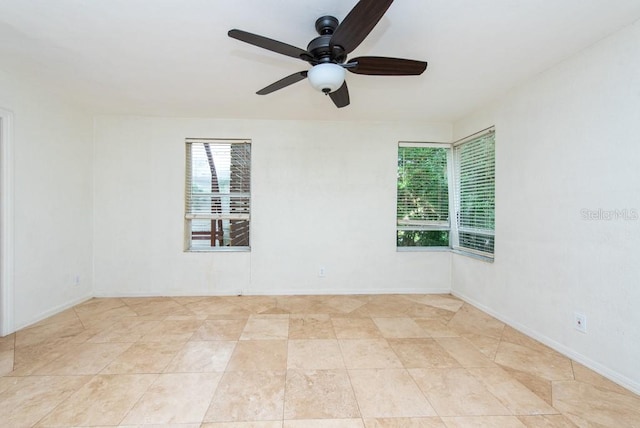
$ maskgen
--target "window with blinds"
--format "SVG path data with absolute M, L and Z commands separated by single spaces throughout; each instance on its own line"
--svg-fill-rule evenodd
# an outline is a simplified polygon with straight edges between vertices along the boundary
M 495 134 L 492 129 L 454 144 L 453 154 L 454 158 L 456 234 L 453 244 L 454 249 L 466 251 L 493 258 L 495 239 Z
M 397 247 L 449 247 L 450 224 L 449 219 L 449 197 L 447 173 L 449 148 L 440 144 L 414 143 L 400 143 L 398 149 L 397 202 Z
M 186 250 L 191 251 L 210 251 L 226 249 L 248 250 L 250 246 L 250 204 L 251 142 L 246 140 L 186 139 L 186 179 L 185 232 Z

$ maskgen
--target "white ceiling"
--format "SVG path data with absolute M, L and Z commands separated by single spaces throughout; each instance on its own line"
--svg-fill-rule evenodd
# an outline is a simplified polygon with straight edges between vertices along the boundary
M 498 97 L 516 85 L 640 18 L 640 0 L 396 0 L 369 36 L 349 57 L 368 55 L 401 57 L 429 61 L 426 73 L 416 77 L 374 77 L 347 73 L 352 105 L 338 110 L 327 98 L 303 81 L 267 96 L 254 95 L 257 90 L 291 73 L 307 69 L 309 64 L 228 38 L 227 30 L 238 28 L 303 48 L 315 36 L 314 21 L 327 13 L 341 20 L 356 3 L 352 0 L 0 0 L 0 68 L 35 81 L 45 80 L 97 113 L 184 116 L 194 117 L 343 120 L 423 120 L 451 122 Z

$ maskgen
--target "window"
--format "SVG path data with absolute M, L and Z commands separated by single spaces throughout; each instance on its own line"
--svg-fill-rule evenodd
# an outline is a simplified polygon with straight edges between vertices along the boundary
M 248 250 L 250 231 L 250 172 L 251 144 L 248 140 L 186 139 L 186 189 L 185 232 L 186 250 L 191 251 L 206 251 L 227 249 Z
M 450 231 L 449 212 L 448 167 L 449 145 L 420 143 L 400 143 L 398 150 L 397 207 L 397 247 L 449 247 L 449 235 Z
M 493 129 L 474 136 L 470 137 L 454 144 L 455 205 L 456 217 L 456 229 L 452 240 L 453 248 L 487 257 L 493 258 L 495 238 L 495 135 Z

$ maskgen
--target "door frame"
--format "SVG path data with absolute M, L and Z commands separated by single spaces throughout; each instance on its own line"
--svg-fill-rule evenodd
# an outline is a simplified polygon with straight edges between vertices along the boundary
M 13 239 L 14 225 L 14 206 L 13 129 L 13 113 L 0 107 L 0 336 L 5 336 L 14 332 L 14 243 Z

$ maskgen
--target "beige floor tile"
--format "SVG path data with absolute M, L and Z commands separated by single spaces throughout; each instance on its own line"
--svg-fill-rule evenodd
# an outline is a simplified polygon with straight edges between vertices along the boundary
M 448 327 L 462 334 L 472 334 L 483 335 L 499 339 L 501 338 L 505 324 L 492 317 L 469 304 L 464 304 L 455 314 L 448 324 Z
M 213 372 L 221 372 L 225 370 L 229 361 L 236 344 L 236 341 L 208 341 L 198 342 L 192 341 L 186 343 L 182 349 L 177 353 L 173 359 L 165 369 L 164 372 L 169 373 L 190 373 Z
M 605 378 L 599 374 L 586 367 L 578 362 L 572 361 L 573 372 L 575 380 L 581 382 L 622 394 L 635 395 L 630 391 L 623 387 Z
M 283 427 L 286 428 L 365 428 L 362 419 L 326 419 L 322 420 L 285 420 Z
M 51 342 L 46 342 L 42 344 L 16 347 L 14 351 L 14 371 L 9 374 L 12 376 L 24 376 L 33 374 L 37 370 L 66 354 L 80 345 L 73 343 L 68 339 L 59 339 Z
M 0 351 L 0 376 L 3 376 L 13 371 L 14 367 L 14 349 L 9 349 Z
M 204 419 L 206 428 L 318 428 L 515 427 L 640 427 L 640 397 L 488 315 L 450 295 L 392 295 L 324 296 L 255 296 L 92 299 L 0 340 L 0 377 L 0 412 L 0 426 L 95 426 L 197 428 Z
M 318 303 L 310 309 L 319 313 L 325 313 L 335 315 L 347 315 L 357 310 L 366 304 L 366 297 L 360 296 L 331 296 Z
M 236 345 L 226 369 L 228 371 L 282 371 L 286 370 L 287 364 L 287 341 L 283 340 L 253 340 L 249 341 L 239 341 Z
M 276 296 L 276 311 L 273 313 L 288 314 L 293 314 L 310 313 L 313 306 L 322 301 L 326 297 L 322 296 L 300 296 L 295 295 L 291 296 Z
M 388 342 L 401 361 L 405 368 L 458 368 L 462 366 L 434 339 L 390 339 Z
M 447 326 L 448 321 L 446 320 L 439 319 L 421 318 L 417 317 L 413 319 L 424 331 L 428 333 L 430 337 L 459 337 L 460 335 L 458 332 L 452 329 Z
M 410 369 L 409 372 L 440 416 L 510 415 L 511 413 L 504 405 L 485 388 L 483 384 L 464 368 L 459 369 Z
M 539 415 L 537 416 L 518 416 L 518 419 L 528 428 L 576 428 L 577 426 L 563 415 Z
M 277 308 L 277 298 L 273 296 L 228 296 L 230 297 L 225 297 L 226 301 L 244 309 L 252 314 L 264 314 L 269 313 Z
M 15 348 L 15 339 L 16 335 L 15 333 L 2 337 L 0 337 L 0 351 L 11 350 Z
M 340 347 L 337 340 L 289 340 L 288 347 L 287 368 L 292 369 L 327 370 L 328 369 L 345 369 L 345 364 L 340 349 Z
M 362 416 L 366 418 L 407 417 L 437 416 L 435 412 L 410 375 L 405 369 L 375 369 L 373 370 L 349 370 L 349 374 Z
M 449 295 L 412 295 L 408 296 L 408 299 L 426 305 L 446 310 L 455 313 L 463 306 L 464 302 L 456 297 Z
M 490 360 L 494 360 L 497 353 L 498 348 L 501 342 L 500 339 L 484 335 L 472 334 L 462 334 L 462 336 L 470 342 L 483 354 Z
M 464 367 L 494 367 L 496 366 L 494 362 L 476 348 L 471 342 L 464 338 L 460 337 L 440 337 L 435 339 L 446 351 Z
M 126 306 L 124 299 L 118 298 L 93 298 L 77 305 L 73 309 L 73 311 L 78 314 L 82 314 L 95 315 L 119 308 L 122 308 Z
M 579 426 L 632 427 L 640 426 L 640 397 L 636 395 L 621 394 L 610 390 L 575 381 L 566 381 L 562 382 L 553 382 L 553 406 Z
M 228 316 L 230 315 L 246 317 L 250 316 L 250 311 L 227 300 L 221 297 L 207 297 L 207 298 L 191 303 L 185 305 L 186 308 L 196 315 L 204 315 L 208 316 L 213 315 L 223 315 Z
M 452 319 L 456 312 L 424 304 L 414 303 L 410 309 L 406 313 L 406 315 L 415 318 L 421 318 L 426 319 L 439 320 L 448 323 Z
M 2 426 L 11 427 L 27 427 L 33 425 L 90 380 L 91 376 L 32 376 L 28 377 L 6 377 L 0 378 L 0 418 Z
M 211 422 L 202 424 L 199 428 L 282 428 L 282 421 L 253 421 L 249 422 Z
M 204 422 L 263 421 L 282 420 L 284 404 L 285 372 L 257 371 L 248 371 L 246 372 L 228 372 L 224 373 L 205 416 Z
M 41 375 L 85 375 L 96 374 L 103 370 L 107 365 L 124 352 L 132 345 L 128 343 L 110 343 L 100 344 L 86 343 L 80 345 L 66 354 L 37 370 L 34 374 Z
M 560 380 L 574 380 L 573 371 L 570 359 L 563 356 L 554 351 L 544 351 L 504 341 L 500 343 L 495 359 L 496 363 L 513 369 L 530 373 L 541 378 L 553 381 Z
M 140 341 L 141 337 L 157 326 L 161 322 L 156 320 L 151 320 L 139 319 L 139 317 L 125 317 L 108 328 L 98 333 L 88 340 L 89 343 L 131 342 L 135 342 Z
M 336 337 L 330 315 L 326 314 L 293 314 L 290 316 L 289 331 L 289 339 L 335 339 Z
M 195 319 L 174 319 L 172 320 L 164 320 L 158 323 L 159 324 L 141 337 L 140 342 L 170 342 L 168 341 L 184 342 L 188 341 L 203 324 L 206 321 Z
M 139 316 L 176 316 L 180 315 L 185 316 L 193 315 L 195 314 L 186 307 L 180 304 L 172 298 L 159 297 L 157 298 L 129 299 L 125 300 L 126 304 Z
M 200 428 L 282 428 L 283 426 L 282 421 L 252 421 L 250 422 L 228 422 L 210 423 L 206 423 L 202 424 Z
M 107 374 L 144 373 L 162 373 L 177 353 L 184 345 L 184 343 L 171 341 L 164 343 L 159 342 L 139 343 L 133 344 L 124 352 L 116 358 L 102 370 L 102 373 Z
M 392 295 L 371 295 L 373 296 L 368 296 L 367 303 L 351 313 L 356 316 L 379 317 L 402 317 L 409 316 L 411 310 L 415 308 L 415 304 L 402 296 Z
M 557 414 L 559 412 L 503 370 L 499 368 L 469 368 L 468 371 L 477 379 L 506 407 L 515 415 L 530 415 Z
M 429 337 L 429 334 L 418 325 L 412 318 L 404 317 L 399 317 L 395 318 L 373 318 L 373 321 L 381 332 L 382 336 L 386 338 L 422 338 Z
M 381 333 L 371 318 L 336 318 L 332 318 L 332 322 L 337 339 L 373 339 L 382 337 Z
M 278 315 L 253 315 L 249 317 L 239 340 L 269 340 L 288 339 L 289 319 L 288 317 L 282 317 Z
M 221 377 L 222 373 L 187 373 L 175 374 L 161 374 L 144 394 L 123 420 L 122 424 L 168 424 L 201 423 Z
M 506 372 L 517 381 L 521 383 L 544 401 L 548 404 L 552 405 L 552 381 L 540 377 L 530 373 L 512 369 L 505 366 L 499 366 Z
M 341 351 L 347 368 L 352 369 L 396 368 L 402 368 L 403 364 L 385 339 L 357 339 L 353 340 L 340 340 L 339 342 Z
M 23 330 L 17 332 L 15 338 L 15 348 L 20 348 L 54 342 L 61 340 L 68 342 L 72 342 L 72 338 L 79 336 L 84 338 L 83 342 L 89 338 L 84 336 L 86 329 L 80 320 L 76 318 L 70 321 L 40 325 Z M 74 343 L 83 343 L 75 339 Z
M 446 425 L 447 428 L 526 428 L 520 420 L 514 416 L 478 416 L 474 417 L 443 417 L 442 419 Z
M 426 418 L 388 418 L 366 419 L 364 420 L 366 428 L 446 428 L 440 417 L 428 417 Z
M 284 419 L 325 419 L 358 418 L 360 414 L 348 374 L 346 370 L 319 370 L 315 371 L 287 370 Z
M 40 422 L 44 426 L 77 426 L 100 425 L 118 425 L 157 377 L 157 375 L 98 375 L 93 378 L 57 407 Z
M 190 340 L 195 341 L 209 341 L 224 340 L 228 341 L 233 340 L 238 340 L 246 324 L 246 318 L 241 319 L 229 319 L 209 320 L 205 320 L 202 325 L 198 328 Z
M 103 311 L 98 312 L 90 311 L 82 312 L 77 310 L 77 315 L 85 328 L 97 327 L 102 328 L 112 325 L 121 319 L 127 317 L 134 317 L 140 315 L 128 306 L 119 306 L 121 307 L 116 307 Z

